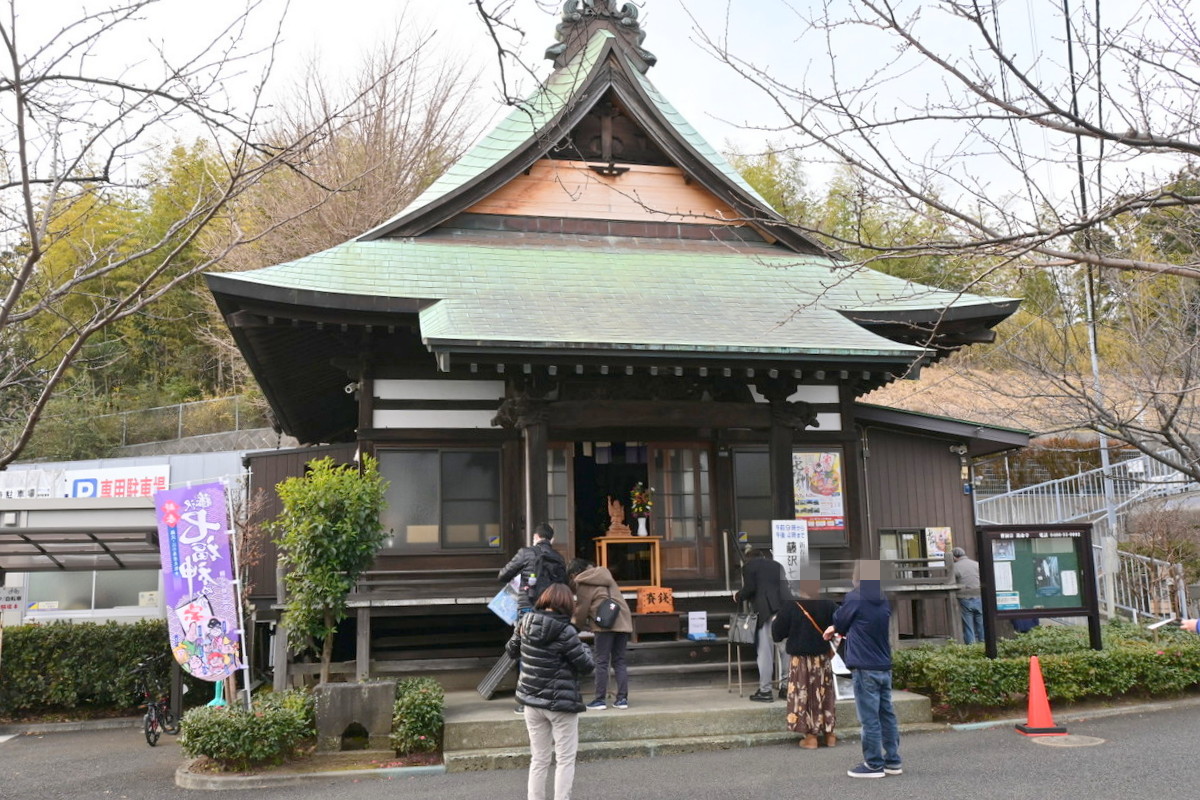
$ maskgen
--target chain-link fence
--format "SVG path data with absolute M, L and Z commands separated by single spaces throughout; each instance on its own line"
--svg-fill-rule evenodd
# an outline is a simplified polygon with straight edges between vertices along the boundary
M 234 396 L 100 416 L 96 420 L 97 425 L 112 431 L 120 446 L 165 441 L 209 434 L 271 427 L 263 402 L 240 396 Z

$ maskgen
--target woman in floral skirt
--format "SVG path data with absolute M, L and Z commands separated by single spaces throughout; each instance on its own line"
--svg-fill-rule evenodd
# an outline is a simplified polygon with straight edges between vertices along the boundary
M 822 741 L 827 747 L 836 745 L 835 725 L 836 701 L 831 664 L 832 654 L 830 643 L 823 638 L 823 632 L 831 624 L 836 605 L 833 601 L 818 597 L 819 581 L 802 580 L 800 584 L 800 598 L 785 599 L 772 625 L 772 634 L 775 641 L 786 641 L 785 649 L 789 656 L 790 666 L 787 688 L 787 721 L 789 730 L 804 735 L 798 745 L 805 749 L 816 749 Z

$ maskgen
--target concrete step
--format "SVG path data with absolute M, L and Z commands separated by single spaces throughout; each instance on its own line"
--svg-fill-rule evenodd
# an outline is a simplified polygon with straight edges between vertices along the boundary
M 580 760 L 734 748 L 793 741 L 796 735 L 786 731 L 786 703 L 778 700 L 772 703 L 754 703 L 731 692 L 709 688 L 659 689 L 637 693 L 637 685 L 631 686 L 630 709 L 585 712 L 580 718 Z M 523 718 L 514 713 L 511 699 L 484 702 L 470 693 L 456 692 L 447 695 L 444 755 L 448 771 L 523 767 L 528 764 L 528 737 Z M 929 699 L 899 690 L 893 694 L 895 706 L 902 726 L 926 724 L 932 720 Z M 858 723 L 852 700 L 838 701 L 837 724 L 839 732 L 857 732 Z

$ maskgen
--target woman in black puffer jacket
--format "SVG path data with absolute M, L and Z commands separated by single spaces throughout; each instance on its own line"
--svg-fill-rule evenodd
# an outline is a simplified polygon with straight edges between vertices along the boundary
M 529 800 L 545 800 L 547 775 L 551 756 L 556 760 L 554 800 L 570 800 L 578 738 L 578 714 L 585 710 L 579 686 L 579 678 L 593 673 L 594 667 L 591 652 L 580 640 L 570 621 L 575 602 L 570 590 L 563 584 L 552 584 L 538 598 L 535 609 L 520 618 L 506 647 L 509 657 L 520 658 L 521 666 L 516 698 L 523 704 L 526 724 L 530 739 L 531 759 L 527 793 Z

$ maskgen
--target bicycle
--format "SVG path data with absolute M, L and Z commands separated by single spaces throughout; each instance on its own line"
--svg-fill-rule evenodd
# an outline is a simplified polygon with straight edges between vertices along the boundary
M 163 732 L 173 735 L 179 733 L 179 724 L 170 708 L 169 696 L 157 688 L 152 682 L 150 674 L 152 666 L 157 659 L 152 659 L 138 664 L 134 671 L 140 675 L 139 695 L 146 710 L 143 719 L 143 730 L 147 743 L 152 747 L 156 745 Z

